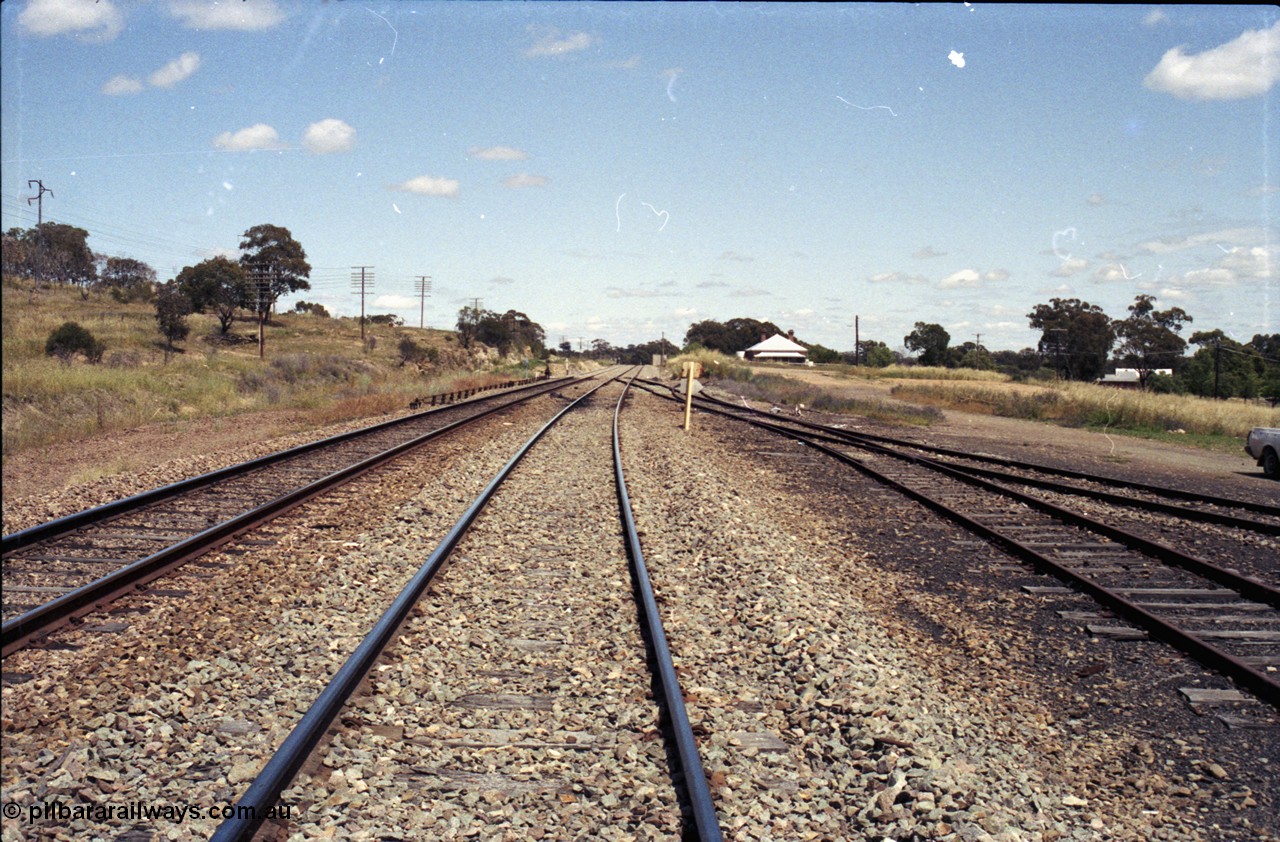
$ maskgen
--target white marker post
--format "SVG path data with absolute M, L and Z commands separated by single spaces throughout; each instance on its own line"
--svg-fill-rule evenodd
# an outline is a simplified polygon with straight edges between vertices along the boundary
M 690 428 L 692 398 L 696 387 L 700 387 L 695 378 L 703 374 L 700 362 L 689 361 L 682 364 L 682 373 L 686 378 L 685 386 L 686 402 L 684 428 L 687 432 Z

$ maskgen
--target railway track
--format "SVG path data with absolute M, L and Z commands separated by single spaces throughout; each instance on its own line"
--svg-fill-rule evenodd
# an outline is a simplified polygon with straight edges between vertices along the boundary
M 264 528 L 277 546 L 248 549 L 212 578 L 187 570 L 174 581 L 191 594 L 163 600 L 144 594 L 112 608 L 137 610 L 117 633 L 75 628 L 6 662 L 5 797 L 23 812 L 5 828 L 23 838 L 155 838 L 246 833 L 218 819 L 260 819 L 264 805 L 291 807 L 258 835 L 348 838 L 671 838 L 694 834 L 696 819 L 671 731 L 645 661 L 646 643 L 625 565 L 639 555 L 655 576 L 653 600 L 679 650 L 672 662 L 718 818 L 726 838 L 900 838 L 992 834 L 1006 827 L 1063 838 L 1102 820 L 1116 838 L 1144 838 L 1148 808 L 1159 809 L 1167 838 L 1203 839 L 1210 820 L 1189 804 L 1115 785 L 1108 771 L 1116 758 L 1180 785 L 1206 768 L 1161 753 L 1185 732 L 1169 721 L 1138 744 L 1077 710 L 1045 703 L 1108 684 L 1106 672 L 1081 686 L 1069 678 L 1093 644 L 1072 652 L 1067 673 L 1032 679 L 1018 670 L 1034 647 L 999 637 L 1009 623 L 984 628 L 939 589 L 905 594 L 895 582 L 920 583 L 919 576 L 882 575 L 866 530 L 848 531 L 845 505 L 890 520 L 903 504 L 893 491 L 873 492 L 877 503 L 824 506 L 805 494 L 790 496 L 794 462 L 779 471 L 747 453 L 804 450 L 733 422 L 726 433 L 705 424 L 684 435 L 669 404 L 635 390 L 621 414 L 601 397 L 615 385 L 582 402 L 534 445 L 474 519 L 399 623 L 376 620 L 438 542 L 444 546 L 469 500 L 531 433 L 530 411 L 414 454 Z M 1211 821 L 1273 823 L 1269 785 L 1245 776 L 1254 745 L 1223 729 L 1234 754 L 1214 753 L 1214 739 L 1191 745 L 1196 764 L 1222 763 L 1232 783 L 1186 783 L 1223 807 Z M 196 819 L 67 821 L 48 814 L 49 804 L 113 805 L 126 797 L 160 805 L 178 798 L 202 811 Z M 618 506 L 610 450 L 600 431 L 612 410 L 634 497 Z M 965 645 L 952 648 L 946 635 L 915 637 L 910 613 L 932 604 Z M 928 535 L 970 538 L 939 522 L 899 541 L 923 563 L 951 547 L 928 546 Z M 268 782 L 273 753 L 291 740 L 298 774 Z M 628 555 L 622 528 L 605 520 L 634 509 L 643 550 Z M 340 671 L 356 689 L 344 703 L 312 707 Z M 359 667 L 366 631 L 391 628 L 391 645 Z M 332 717 L 299 748 L 295 728 L 324 714 Z M 1156 694 L 1144 713 L 1187 713 Z M 866 609 L 883 599 L 888 624 Z M 1263 805 L 1234 813 L 1250 793 Z M 975 665 L 974 651 L 991 656 L 990 667 Z M 1085 727 L 1106 741 L 1076 738 Z M 807 466 L 831 458 L 812 450 Z M 963 550 L 976 561 L 994 551 Z M 723 435 L 731 449 L 708 446 Z
M 1023 562 L 1086 593 L 1104 608 L 1101 613 L 1076 612 L 1091 633 L 1156 637 L 1228 677 L 1266 703 L 1280 709 L 1280 590 L 1273 582 L 1239 572 L 1013 488 L 1020 480 L 988 469 L 974 470 L 908 452 L 919 447 L 893 447 L 865 436 L 792 419 L 780 423 L 772 414 L 702 398 L 697 403 L 706 411 L 739 419 L 802 443 L 886 485 L 955 522 Z M 1164 491 L 1215 509 L 1215 522 L 1229 521 L 1234 528 L 1274 535 L 1271 507 L 1144 486 L 1141 490 L 1148 495 Z M 1114 503 L 1117 495 L 1076 486 L 1070 493 Z M 1220 510 L 1234 507 L 1262 514 L 1264 519 L 1229 515 Z M 1150 502 L 1136 496 L 1125 498 L 1123 506 L 1142 508 Z M 1160 504 L 1161 513 L 1168 515 L 1178 507 Z M 992 482 L 991 476 L 1001 476 L 1005 483 Z M 1196 508 L 1193 519 L 1206 511 Z
M 480 823 L 490 834 L 497 831 L 482 802 L 515 804 L 519 822 L 503 825 L 511 839 L 536 831 L 560 838 L 583 838 L 607 832 L 702 840 L 722 838 L 631 512 L 617 435 L 625 387 L 612 414 L 612 470 L 605 448 L 587 452 L 556 445 L 556 424 L 599 424 L 609 416 L 595 399 L 608 380 L 564 408 L 522 447 L 468 508 L 295 727 L 237 804 L 237 816 L 221 824 L 213 840 L 250 840 L 296 776 L 309 762 L 308 782 L 291 790 L 291 798 L 314 804 L 354 781 L 376 788 L 376 814 L 357 809 L 314 818 L 318 832 L 395 832 L 438 838 Z M 529 502 L 529 491 L 547 465 L 567 466 L 579 481 L 565 489 L 551 512 Z M 428 651 L 448 645 L 471 651 L 444 676 L 434 675 Z M 614 541 L 601 541 L 598 532 L 578 533 L 586 510 L 619 524 Z M 539 450 L 558 449 L 524 478 L 516 469 L 544 437 Z M 422 606 L 424 592 L 456 554 L 444 582 Z M 493 526 L 485 516 L 489 507 L 517 509 Z M 478 629 L 469 617 L 499 616 L 496 627 Z M 525 525 L 521 536 L 504 534 L 513 518 Z M 609 755 L 617 759 L 608 777 L 599 773 Z M 361 698 L 353 698 L 367 678 L 368 688 Z M 400 637 L 393 656 L 384 653 Z
M 536 383 L 430 410 L 275 453 L 16 532 L 3 538 L 4 621 L 1 634 L 4 658 L 26 644 L 124 594 L 135 592 L 165 573 L 251 531 L 292 508 L 430 441 L 483 417 L 570 386 L 570 380 Z

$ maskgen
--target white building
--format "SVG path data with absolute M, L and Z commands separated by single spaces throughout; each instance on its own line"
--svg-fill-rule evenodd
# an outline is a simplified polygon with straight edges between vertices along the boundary
M 745 360 L 753 360 L 789 362 L 804 364 L 807 360 L 807 348 L 780 334 L 775 335 L 756 344 L 741 352 Z

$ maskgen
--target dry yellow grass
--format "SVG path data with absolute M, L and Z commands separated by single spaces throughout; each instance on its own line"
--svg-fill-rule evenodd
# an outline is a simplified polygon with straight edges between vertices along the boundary
M 256 322 L 250 318 L 233 324 L 234 343 L 221 341 L 214 317 L 196 314 L 189 318 L 191 334 L 167 360 L 151 303 L 122 304 L 99 292 L 84 298 L 78 288 L 59 286 L 36 289 L 28 282 L 5 277 L 3 289 L 3 443 L 5 456 L 30 449 L 158 422 L 221 417 L 269 409 L 298 409 L 320 424 L 381 414 L 406 406 L 415 397 L 453 390 L 457 377 L 479 377 L 483 382 L 511 377 L 510 372 L 476 373 L 450 332 L 367 324 L 370 343 L 361 343 L 359 321 L 289 313 L 276 315 L 266 330 L 266 358 L 258 359 Z M 43 353 L 48 334 L 68 320 L 79 323 L 107 346 L 101 363 L 93 366 L 80 359 L 65 364 Z M 398 345 L 404 335 L 436 351 L 437 364 L 425 370 L 401 364 Z
M 1081 383 L 1066 383 L 1038 385 L 949 382 L 945 383 L 903 383 L 893 387 L 893 395 L 921 403 L 960 410 L 1086 426 L 1136 431 L 1163 432 L 1179 431 L 1206 436 L 1243 436 L 1254 426 L 1280 426 L 1280 410 L 1239 401 L 1216 401 L 1198 397 L 1148 393 Z

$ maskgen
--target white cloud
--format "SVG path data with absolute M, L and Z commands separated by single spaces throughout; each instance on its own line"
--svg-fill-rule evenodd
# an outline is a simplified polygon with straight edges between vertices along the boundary
M 1197 55 L 1187 55 L 1181 46 L 1168 50 L 1144 80 L 1144 85 L 1151 89 L 1168 93 L 1182 99 L 1211 100 L 1247 98 L 1265 93 L 1280 79 L 1280 20 L 1268 30 L 1247 30 L 1235 40 Z
M 1094 193 L 1087 197 L 1086 202 L 1088 205 L 1096 207 L 1106 204 L 1106 200 L 1100 193 Z
M 187 29 L 254 31 L 268 29 L 282 22 L 285 16 L 274 0 L 255 0 L 251 2 L 209 2 L 205 0 L 173 0 L 169 4 L 170 14 L 181 20 Z
M 751 287 L 737 289 L 730 293 L 731 297 L 749 297 L 768 296 L 772 294 L 767 290 Z
M 562 36 L 560 31 L 553 27 L 540 27 L 532 25 L 527 28 L 528 33 L 537 38 L 535 44 L 523 53 L 527 57 L 562 56 L 588 48 L 598 41 L 595 37 L 583 32 L 574 32 Z
M 493 161 L 508 160 L 527 160 L 530 156 L 522 150 L 504 146 L 495 146 L 486 148 L 472 147 L 467 154 L 471 157 L 483 160 Z
M 1153 254 L 1161 254 L 1210 245 L 1226 243 L 1234 246 L 1255 244 L 1265 239 L 1261 228 L 1234 228 L 1187 236 L 1171 236 L 1141 243 L 1137 246 L 1142 251 Z
M 1056 277 L 1071 277 L 1083 271 L 1088 268 L 1089 262 L 1082 258 L 1071 258 L 1061 261 L 1058 267 L 1049 273 Z
M 496 276 L 489 281 L 490 285 L 503 286 L 510 285 L 516 283 L 515 279 L 504 276 Z
M 72 34 L 85 40 L 98 41 L 108 41 L 113 39 L 123 30 L 123 16 L 109 0 L 31 0 L 17 17 L 20 30 L 25 34 L 40 37 Z
M 748 256 L 744 256 L 732 251 L 726 251 L 721 254 L 719 259 L 724 260 L 730 260 L 740 262 L 753 262 L 755 258 Z
M 507 177 L 502 180 L 502 184 L 506 187 L 515 189 L 520 188 L 544 186 L 549 183 L 549 179 L 544 176 L 533 175 L 525 173 L 519 174 Z
M 144 85 L 140 79 L 124 75 L 117 75 L 108 80 L 103 86 L 101 90 L 103 94 L 112 96 L 132 94 L 140 92 L 144 89 Z
M 151 74 L 148 79 L 149 84 L 155 87 L 170 88 L 192 75 L 199 68 L 201 60 L 198 53 L 188 51 Z
M 964 68 L 966 63 L 963 53 L 953 50 L 949 53 L 948 58 L 953 65 L 958 68 Z
M 931 245 L 927 245 L 913 254 L 912 257 L 918 259 L 925 259 L 942 256 L 944 256 L 948 253 L 935 250 Z
M 1241 277 L 1256 279 L 1271 279 L 1276 277 L 1274 258 L 1277 249 L 1265 247 L 1242 248 L 1233 249 L 1219 261 L 1219 266 Z
M 328 118 L 312 124 L 305 131 L 302 143 L 313 154 L 326 154 L 350 151 L 354 145 L 356 130 L 344 121 L 334 118 Z
M 983 274 L 983 280 L 991 282 L 1000 283 L 1009 279 L 1011 275 L 1007 270 L 1001 269 L 994 269 Z
M 1169 22 L 1169 18 L 1161 8 L 1157 7 L 1149 12 L 1143 19 L 1143 24 L 1149 27 Z
M 867 281 L 874 283 L 914 284 L 923 283 L 927 283 L 928 279 L 920 275 L 907 275 L 898 271 L 881 273 L 867 277 Z
M 1233 287 L 1238 285 L 1238 279 L 1235 273 L 1229 269 L 1220 267 L 1193 270 L 1184 274 L 1182 278 L 1182 283 L 1188 286 L 1198 286 Z
M 459 182 L 453 179 L 439 178 L 428 176 L 419 176 L 392 187 L 389 189 L 421 195 L 447 197 L 452 198 L 459 196 Z
M 1121 264 L 1113 263 L 1109 263 L 1101 266 L 1094 272 L 1092 279 L 1096 282 L 1104 283 L 1131 280 L 1127 275 L 1124 268 Z
M 953 273 L 940 281 L 937 286 L 940 289 L 973 288 L 980 287 L 982 278 L 976 270 L 970 269 L 963 269 Z
M 243 151 L 285 148 L 279 139 L 277 131 L 271 126 L 260 123 L 234 132 L 225 132 L 216 137 L 213 142 L 215 147 L 229 151 Z

